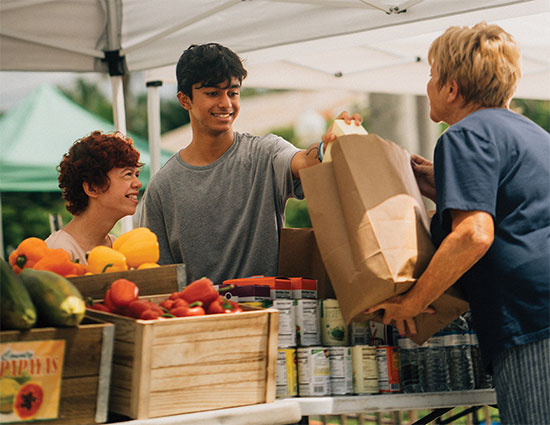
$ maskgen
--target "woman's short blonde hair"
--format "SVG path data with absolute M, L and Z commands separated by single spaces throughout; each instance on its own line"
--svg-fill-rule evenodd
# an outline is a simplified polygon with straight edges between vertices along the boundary
M 439 79 L 439 88 L 449 81 L 455 80 L 458 84 L 459 94 L 463 97 L 465 105 L 473 103 L 485 107 L 503 107 L 507 106 L 515 91 L 521 77 L 520 50 L 514 38 L 500 27 L 481 22 L 471 28 L 454 26 L 449 28 L 431 44 L 428 55 L 429 64 L 436 69 Z

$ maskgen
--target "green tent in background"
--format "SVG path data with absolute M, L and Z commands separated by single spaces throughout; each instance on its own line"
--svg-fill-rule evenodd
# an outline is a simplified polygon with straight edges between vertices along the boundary
M 92 114 L 68 98 L 56 88 L 49 85 L 42 85 L 29 96 L 7 112 L 0 119 L 0 192 L 44 192 L 59 191 L 56 168 L 63 156 L 74 142 L 96 130 L 107 132 L 114 131 L 114 125 Z M 130 134 L 134 144 L 141 154 L 140 159 L 145 165 L 140 173 L 140 180 L 145 188 L 150 178 L 150 158 L 148 144 L 146 140 Z M 161 152 L 161 166 L 165 163 L 172 153 Z

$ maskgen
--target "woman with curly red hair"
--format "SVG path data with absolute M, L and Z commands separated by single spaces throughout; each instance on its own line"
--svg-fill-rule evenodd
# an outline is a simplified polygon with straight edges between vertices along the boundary
M 118 220 L 125 216 L 134 214 L 138 203 L 138 192 L 142 185 L 138 179 L 139 171 L 143 164 L 139 162 L 140 154 L 135 148 L 131 139 L 118 132 L 108 134 L 96 130 L 88 136 L 78 140 L 74 143 L 57 168 L 59 174 L 58 181 L 68 211 L 73 215 L 73 219 L 61 229 L 51 234 L 45 241 L 50 248 L 62 248 L 69 252 L 73 261 L 78 259 L 81 264 L 87 264 L 86 253 L 96 246 L 102 245 L 111 247 L 116 237 L 109 233 Z

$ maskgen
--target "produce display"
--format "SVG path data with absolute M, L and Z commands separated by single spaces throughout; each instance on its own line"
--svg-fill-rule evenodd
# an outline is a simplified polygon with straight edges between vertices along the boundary
M 138 268 L 142 265 L 148 263 L 155 263 L 158 261 L 160 253 L 159 252 L 157 236 L 147 228 L 141 227 L 125 233 L 115 240 L 113 244 L 113 249 L 120 252 L 125 256 L 128 267 Z
M 49 326 L 77 326 L 83 319 L 85 312 L 85 304 L 82 295 L 74 285 L 68 280 L 53 272 L 30 269 L 25 269 L 19 275 L 31 298 L 37 310 L 39 322 Z
M 36 322 L 37 316 L 35 307 L 27 290 L 21 280 L 4 260 L 0 258 L 0 283 L 1 287 L 0 294 L 0 301 L 1 325 L 2 329 L 17 329 L 22 330 L 31 328 Z
M 26 330 L 36 325 L 43 326 L 78 326 L 84 317 L 85 311 L 85 305 L 82 295 L 69 280 L 57 274 L 52 272 L 27 268 L 23 270 L 17 275 L 4 260 L 0 259 L 0 278 L 1 330 Z
M 242 309 L 239 304 L 221 296 L 211 280 L 207 278 L 202 278 L 193 282 L 180 291 L 174 292 L 167 298 L 158 303 L 148 300 L 139 298 L 139 289 L 135 283 L 127 279 L 116 279 L 106 291 L 102 302 L 94 302 L 90 300 L 87 308 L 122 315 L 143 320 L 153 320 L 179 317 L 200 316 L 209 314 L 240 313 Z
M 97 246 L 88 253 L 88 265 L 80 264 L 71 260 L 69 253 L 60 248 L 54 249 L 49 248 L 44 240 L 34 237 L 30 237 L 22 241 L 17 248 L 9 255 L 9 263 L 15 273 L 19 274 L 25 269 L 49 271 L 65 277 L 71 277 L 89 274 L 94 274 L 158 267 L 159 251 L 157 236 L 147 228 L 137 228 L 121 235 L 113 244 L 113 248 L 105 246 Z

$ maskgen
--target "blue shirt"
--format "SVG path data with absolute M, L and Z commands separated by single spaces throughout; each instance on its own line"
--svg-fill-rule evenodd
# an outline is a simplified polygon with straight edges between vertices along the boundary
M 434 154 L 434 165 L 437 210 L 432 220 L 431 229 L 433 242 L 437 247 L 451 231 L 450 209 L 469 211 L 477 210 L 487 212 L 493 217 L 495 230 L 494 242 L 488 251 L 459 281 L 466 293 L 470 306 L 484 361 L 488 367 L 498 353 L 507 348 L 550 337 L 549 289 L 550 285 L 550 135 L 527 118 L 503 108 L 477 110 L 450 127 L 438 140 Z

